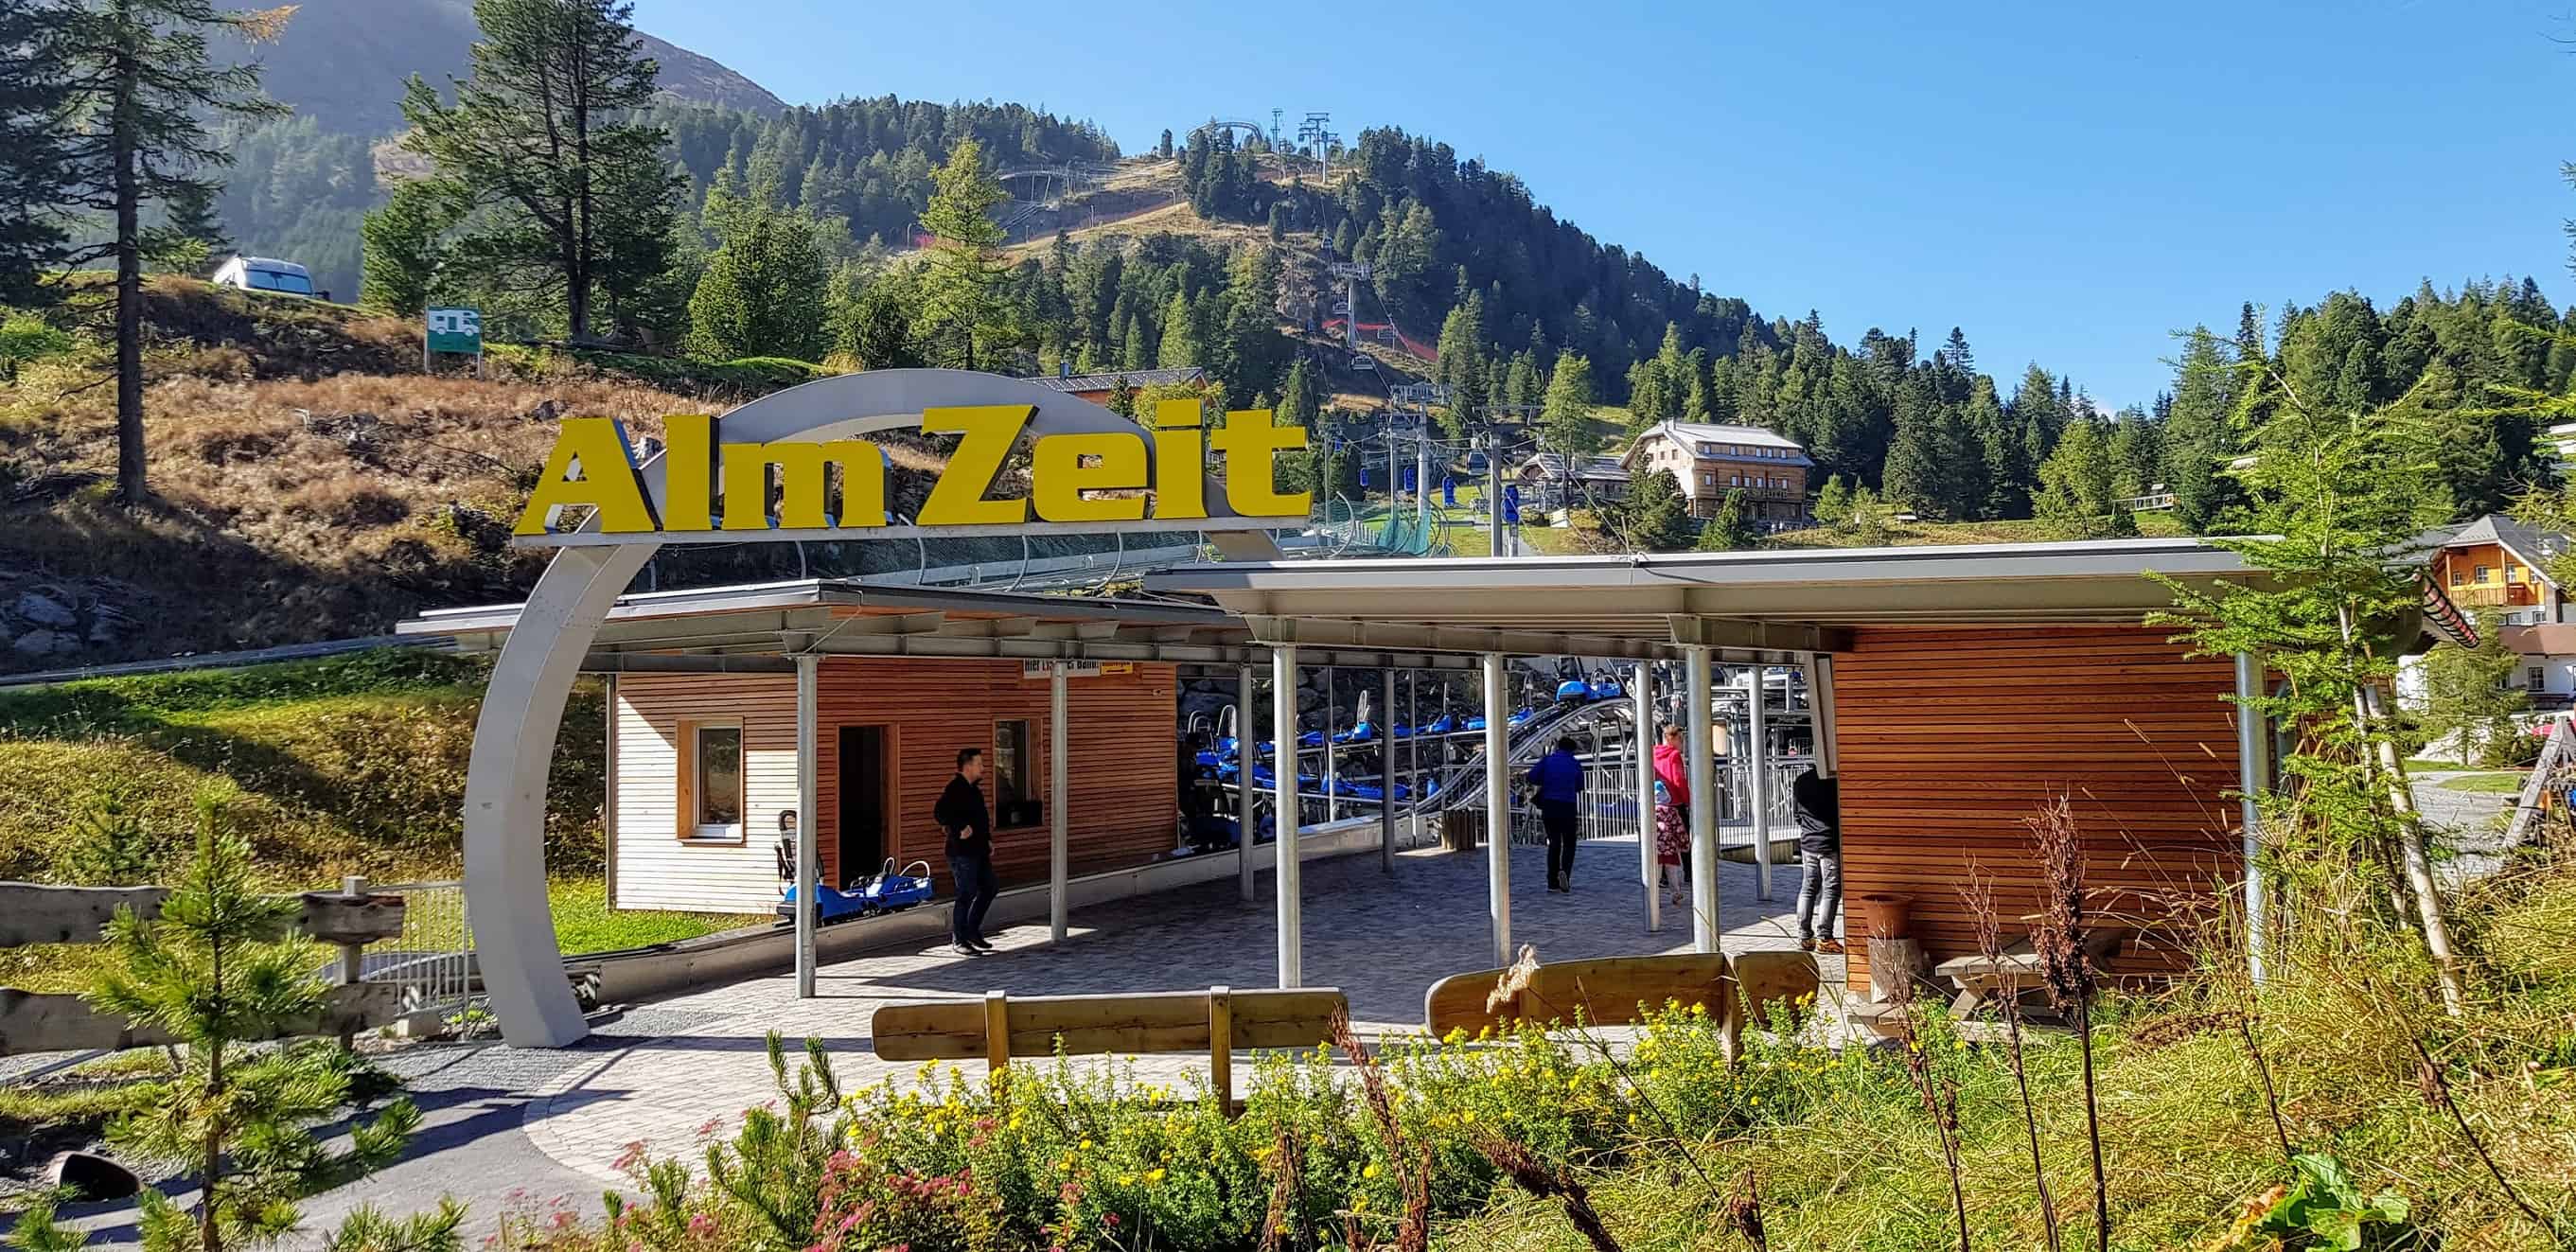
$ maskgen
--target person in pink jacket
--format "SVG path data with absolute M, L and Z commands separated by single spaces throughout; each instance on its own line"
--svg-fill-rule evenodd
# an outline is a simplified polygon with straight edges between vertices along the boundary
M 1685 748 L 1687 732 L 1683 724 L 1665 724 L 1660 741 L 1653 750 L 1652 765 L 1657 785 L 1656 826 L 1657 859 L 1671 893 L 1671 904 L 1682 905 L 1690 903 L 1687 873 L 1687 861 L 1691 829 L 1689 811 L 1691 797 Z

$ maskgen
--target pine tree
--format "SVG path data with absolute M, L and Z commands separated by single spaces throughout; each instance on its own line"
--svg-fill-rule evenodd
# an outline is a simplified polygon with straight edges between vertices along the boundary
M 1743 489 L 1728 489 L 1711 519 L 1702 527 L 1695 546 L 1699 551 L 1710 552 L 1731 551 L 1753 547 L 1758 539 L 1750 519 L 1750 507 Z
M 1592 421 L 1595 404 L 1591 363 L 1584 357 L 1568 349 L 1559 356 L 1548 384 L 1541 421 L 1541 446 L 1570 458 L 1593 455 L 1600 447 L 1600 437 Z
M 733 218 L 729 232 L 709 263 L 689 301 L 691 351 L 702 358 L 721 360 L 752 356 L 778 356 L 813 361 L 823 356 L 825 311 L 823 260 L 809 219 L 761 204 Z
M 921 280 L 920 338 L 940 364 L 974 370 L 985 357 L 978 347 L 992 346 L 1009 334 L 1007 312 L 996 292 L 1003 266 L 1000 249 L 1006 236 L 989 211 L 1007 197 L 985 166 L 981 144 L 971 137 L 958 140 L 936 176 L 937 189 L 922 214 L 922 224 L 934 238 Z
M 2191 533 L 2206 533 L 2240 497 L 2226 469 L 2239 450 L 2236 434 L 2238 364 L 2205 327 L 2196 327 L 2188 334 L 2162 439 L 2162 479 L 2175 496 L 2175 518 Z M 2245 313 L 2247 324 L 2253 325 L 2250 304 Z
M 220 10 L 209 0 L 79 0 L 63 17 L 51 72 L 74 85 L 70 104 L 94 121 L 63 152 L 60 207 L 109 215 L 109 239 L 61 259 L 71 266 L 112 258 L 116 272 L 114 325 L 119 499 L 138 505 L 147 495 L 143 400 L 143 316 L 141 278 L 154 238 L 144 225 L 144 210 L 206 204 L 221 184 L 210 173 L 231 163 L 231 153 L 206 128 L 212 119 L 275 116 L 285 109 L 260 96 L 257 64 L 221 66 L 212 59 L 210 37 L 221 33 L 264 43 L 277 35 L 291 10 L 239 14 Z
M 415 76 L 403 101 L 406 148 L 428 158 L 449 192 L 478 210 L 459 253 L 507 285 L 561 300 L 566 335 L 578 343 L 593 339 L 593 308 L 604 280 L 630 277 L 639 267 L 632 259 L 668 247 L 668 220 L 649 206 L 675 197 L 684 184 L 660 164 L 666 130 L 634 118 L 653 98 L 658 66 L 643 54 L 628 0 L 475 0 L 474 15 L 483 38 L 472 45 L 469 77 L 452 81 L 453 103 Z
M 144 1190 L 138 1224 L 145 1247 L 221 1252 L 227 1243 L 273 1241 L 297 1225 L 295 1200 L 382 1167 L 396 1156 L 420 1117 L 408 1100 L 394 1100 L 374 1120 L 355 1126 L 346 1152 L 326 1152 L 306 1127 L 336 1111 L 348 1096 L 352 1069 L 340 1048 L 322 1041 L 256 1051 L 249 1044 L 320 1012 L 326 987 L 311 977 L 309 945 L 272 937 L 300 913 L 300 901 L 255 894 L 249 844 L 226 829 L 219 804 L 200 799 L 195 853 L 154 921 L 121 907 L 106 933 L 114 964 L 99 976 L 88 998 L 95 1008 L 172 1035 L 183 1053 L 180 1071 L 110 1129 L 109 1141 L 137 1158 L 197 1170 L 201 1191 L 193 1221 L 155 1189 Z
M 1677 550 L 1691 542 L 1692 534 L 1686 499 L 1677 480 L 1669 470 L 1656 470 L 1635 485 L 1626 504 L 1606 519 L 1612 521 L 1615 535 L 1632 551 L 1656 552 Z
M 1830 528 L 1840 528 L 1849 520 L 1851 513 L 1851 495 L 1842 478 L 1838 474 L 1828 477 L 1814 500 L 1812 508 L 1814 518 L 1818 525 Z
M 73 80 L 59 71 L 62 44 L 75 11 L 57 4 L 0 3 L 0 305 L 32 305 L 40 299 L 42 278 L 70 255 L 69 230 L 61 205 L 73 189 L 72 142 Z
M 448 233 L 460 222 L 467 207 L 455 198 L 449 185 L 436 180 L 409 180 L 398 184 L 384 206 L 365 214 L 361 227 L 363 256 L 360 302 L 370 308 L 402 318 L 420 314 L 439 293 L 451 250 Z
M 1273 418 L 1279 424 L 1314 430 L 1318 412 L 1319 391 L 1305 359 L 1301 357 L 1292 363 L 1288 371 Z
M 1138 392 L 1127 376 L 1123 372 L 1114 378 L 1107 405 L 1114 412 L 1126 417 L 1133 418 L 1137 416 Z

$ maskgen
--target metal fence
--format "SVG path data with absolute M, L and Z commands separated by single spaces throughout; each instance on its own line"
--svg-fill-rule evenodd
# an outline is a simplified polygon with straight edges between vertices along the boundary
M 404 896 L 404 931 L 397 941 L 367 950 L 360 970 L 365 981 L 401 984 L 405 1010 L 450 1013 L 464 1009 L 470 997 L 474 982 L 473 941 L 466 914 L 462 880 L 369 885 L 372 891 Z

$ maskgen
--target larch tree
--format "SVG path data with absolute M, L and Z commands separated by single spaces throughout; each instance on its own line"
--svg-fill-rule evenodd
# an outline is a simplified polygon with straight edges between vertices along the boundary
M 260 95 L 257 64 L 219 65 L 212 56 L 212 37 L 221 33 L 261 44 L 275 39 L 293 9 L 233 13 L 204 0 L 76 0 L 61 17 L 53 72 L 67 82 L 72 105 L 85 122 L 63 150 L 61 209 L 105 214 L 111 226 L 106 240 L 61 258 L 69 266 L 110 259 L 114 267 L 114 328 L 119 498 L 131 506 L 147 498 L 144 410 L 142 274 L 147 263 L 169 252 L 171 233 L 144 223 L 147 208 L 189 217 L 221 188 L 216 173 L 233 159 L 207 127 L 215 118 L 272 116 L 286 109 Z
M 2110 442 L 2097 421 L 2086 415 L 2069 422 L 2050 457 L 2039 468 L 2040 487 L 2033 497 L 2033 516 L 2066 538 L 2095 538 L 2136 533 L 2135 519 L 2120 505 L 2116 488 L 2118 471 L 2110 453 Z
M 658 65 L 643 54 L 627 0 L 475 0 L 474 15 L 483 37 L 472 45 L 469 77 L 451 82 L 453 102 L 415 76 L 401 106 L 411 129 L 401 143 L 433 164 L 435 178 L 477 211 L 455 254 L 480 283 L 561 305 L 566 336 L 578 343 L 594 339 L 593 310 L 604 283 L 660 268 L 671 241 L 667 206 L 686 184 L 660 163 L 666 131 L 635 116 L 653 99 Z
M 976 369 L 989 350 L 1010 334 L 1006 311 L 997 291 L 1003 266 L 1001 250 L 1006 234 L 989 214 L 1007 195 L 986 167 L 981 143 L 969 136 L 956 141 L 935 176 L 935 189 L 922 213 L 922 225 L 933 237 L 921 282 L 918 336 L 939 363 L 959 368 Z
M 1544 447 L 1570 459 L 1594 454 L 1600 448 L 1600 437 L 1592 422 L 1596 403 L 1591 362 L 1570 349 L 1560 354 L 1547 387 L 1541 415 L 1541 442 Z
M 2425 752 L 2448 748 L 2464 766 L 2514 763 L 2498 751 L 2524 737 L 2517 716 L 2529 708 L 2530 692 L 2510 685 L 2523 660 L 2502 638 L 2500 614 L 2487 610 L 2476 617 L 2477 646 L 2468 649 L 2447 641 L 2438 644 L 2423 657 L 2424 697 L 2418 720 L 2427 741 Z

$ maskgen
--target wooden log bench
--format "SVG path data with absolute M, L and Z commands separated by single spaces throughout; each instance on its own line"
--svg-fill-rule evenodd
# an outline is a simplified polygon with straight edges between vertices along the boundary
M 1425 995 L 1425 1026 L 1435 1037 L 1528 1025 L 1632 1025 L 1673 1004 L 1705 1006 L 1720 1025 L 1723 1051 L 1730 1062 L 1740 1056 L 1745 1025 L 1767 1021 L 1776 1005 L 1802 1017 L 1819 992 L 1820 976 L 1813 956 L 1800 951 L 1762 951 L 1725 955 L 1695 953 L 1614 957 L 1539 964 L 1513 994 L 1500 1003 L 1488 1003 L 1510 970 L 1486 970 L 1452 975 L 1432 985 Z
M 878 1058 L 892 1062 L 983 1058 L 992 1072 L 1003 1073 L 1012 1057 L 1044 1057 L 1059 1051 L 1067 1055 L 1208 1053 L 1212 1093 L 1232 1107 L 1232 1060 L 1235 1050 L 1307 1048 L 1331 1041 L 1334 1022 L 1348 1015 L 1347 997 L 1335 987 L 1239 990 L 1219 985 L 1206 991 L 1012 998 L 998 990 L 981 999 L 881 1005 L 871 1017 L 871 1043 Z

